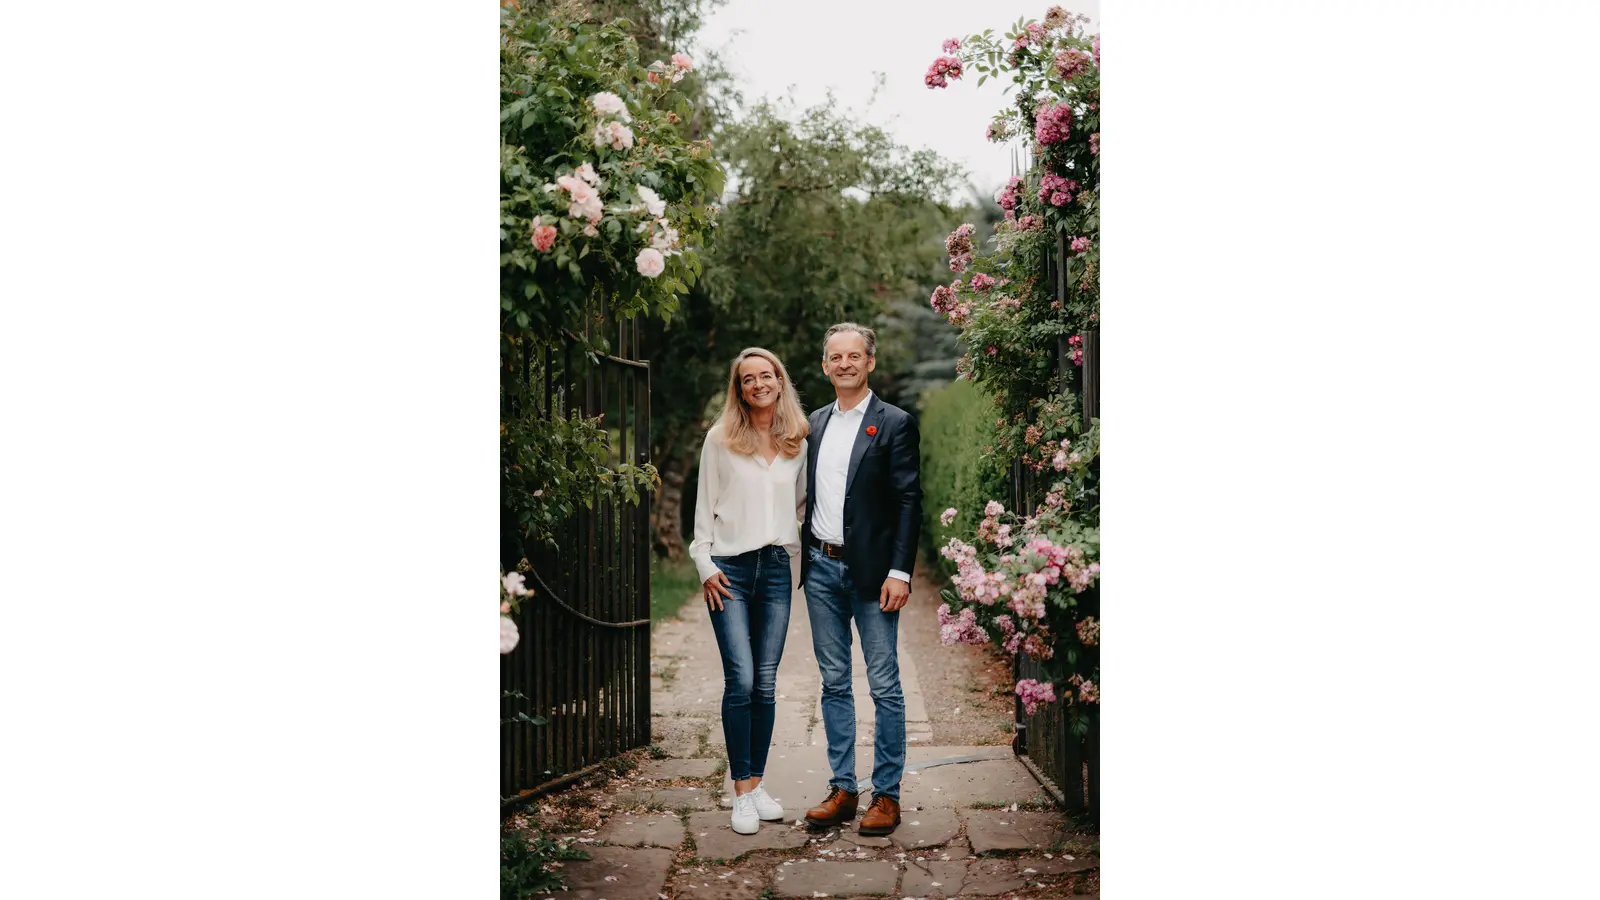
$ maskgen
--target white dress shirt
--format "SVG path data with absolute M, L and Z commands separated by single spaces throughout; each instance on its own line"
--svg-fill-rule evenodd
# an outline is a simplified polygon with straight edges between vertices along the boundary
M 851 410 L 842 410 L 837 400 L 831 407 L 831 418 L 824 431 L 818 454 L 814 486 L 815 502 L 812 513 L 811 530 L 814 537 L 829 544 L 844 545 L 843 512 L 851 453 L 873 393 L 869 390 L 863 399 Z M 900 570 L 891 569 L 888 574 L 909 584 L 910 575 Z
M 793 559 L 800 552 L 799 519 L 804 513 L 807 451 L 805 442 L 796 456 L 788 459 L 780 453 L 769 466 L 762 454 L 747 455 L 732 451 L 723 440 L 719 424 L 709 431 L 702 447 L 691 555 L 702 583 L 719 571 L 712 560 L 712 556 L 733 556 L 770 545 L 783 546 Z

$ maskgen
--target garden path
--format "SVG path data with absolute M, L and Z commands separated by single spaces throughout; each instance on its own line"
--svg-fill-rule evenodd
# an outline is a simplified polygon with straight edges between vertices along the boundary
M 930 653 L 926 642 L 900 639 L 900 660 L 907 715 L 908 763 L 902 786 L 902 826 L 888 838 L 861 837 L 851 827 L 811 833 L 795 820 L 824 796 L 829 775 L 820 709 L 820 684 L 802 592 L 797 591 L 777 687 L 777 723 L 766 778 L 769 791 L 786 809 L 783 823 L 763 823 L 757 835 L 741 837 L 729 828 L 731 794 L 718 719 L 722 673 L 704 602 L 690 601 L 677 619 L 660 623 L 653 637 L 652 698 L 654 753 L 641 754 L 637 770 L 555 801 L 578 810 L 570 821 L 596 826 L 571 830 L 564 839 L 588 849 L 594 859 L 564 864 L 570 897 L 612 900 L 807 898 L 882 895 L 919 898 L 957 895 L 1064 896 L 1098 892 L 1098 835 L 1072 829 L 1006 745 L 944 745 L 935 743 L 928 703 L 947 704 L 952 698 L 923 695 L 921 669 L 973 664 L 971 655 Z M 873 709 L 856 638 L 857 777 L 870 778 Z M 901 619 L 926 628 L 939 601 L 935 587 L 918 577 L 911 602 L 929 606 Z M 977 757 L 980 761 L 923 768 L 920 764 L 956 757 Z

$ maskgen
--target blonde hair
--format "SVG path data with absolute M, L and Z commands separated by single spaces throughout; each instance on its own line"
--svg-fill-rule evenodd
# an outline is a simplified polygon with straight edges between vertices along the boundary
M 727 394 L 723 410 L 717 425 L 724 443 L 734 452 L 755 456 L 760 446 L 759 435 L 752 421 L 749 407 L 742 396 L 739 373 L 741 363 L 753 357 L 760 357 L 771 363 L 779 380 L 778 393 L 771 432 L 782 456 L 792 458 L 798 455 L 809 432 L 809 423 L 798 400 L 797 393 L 783 363 L 771 352 L 759 347 L 751 347 L 742 351 L 732 362 Z

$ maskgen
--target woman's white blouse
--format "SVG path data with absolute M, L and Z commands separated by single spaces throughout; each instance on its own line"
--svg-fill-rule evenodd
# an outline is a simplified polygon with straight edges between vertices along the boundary
M 806 444 L 793 459 L 779 454 L 769 466 L 763 456 L 735 453 L 723 441 L 719 424 L 708 432 L 702 448 L 691 554 L 702 582 L 719 571 L 712 561 L 712 556 L 732 556 L 771 545 L 783 546 L 793 559 L 800 551 L 799 522 L 804 512 L 806 484 Z

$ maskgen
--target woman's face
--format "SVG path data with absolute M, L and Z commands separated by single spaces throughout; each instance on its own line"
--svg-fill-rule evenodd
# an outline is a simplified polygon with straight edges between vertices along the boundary
M 741 395 L 747 405 L 753 409 L 764 409 L 771 408 L 778 398 L 781 387 L 780 380 L 772 363 L 762 356 L 751 356 L 739 364 L 739 379 Z

